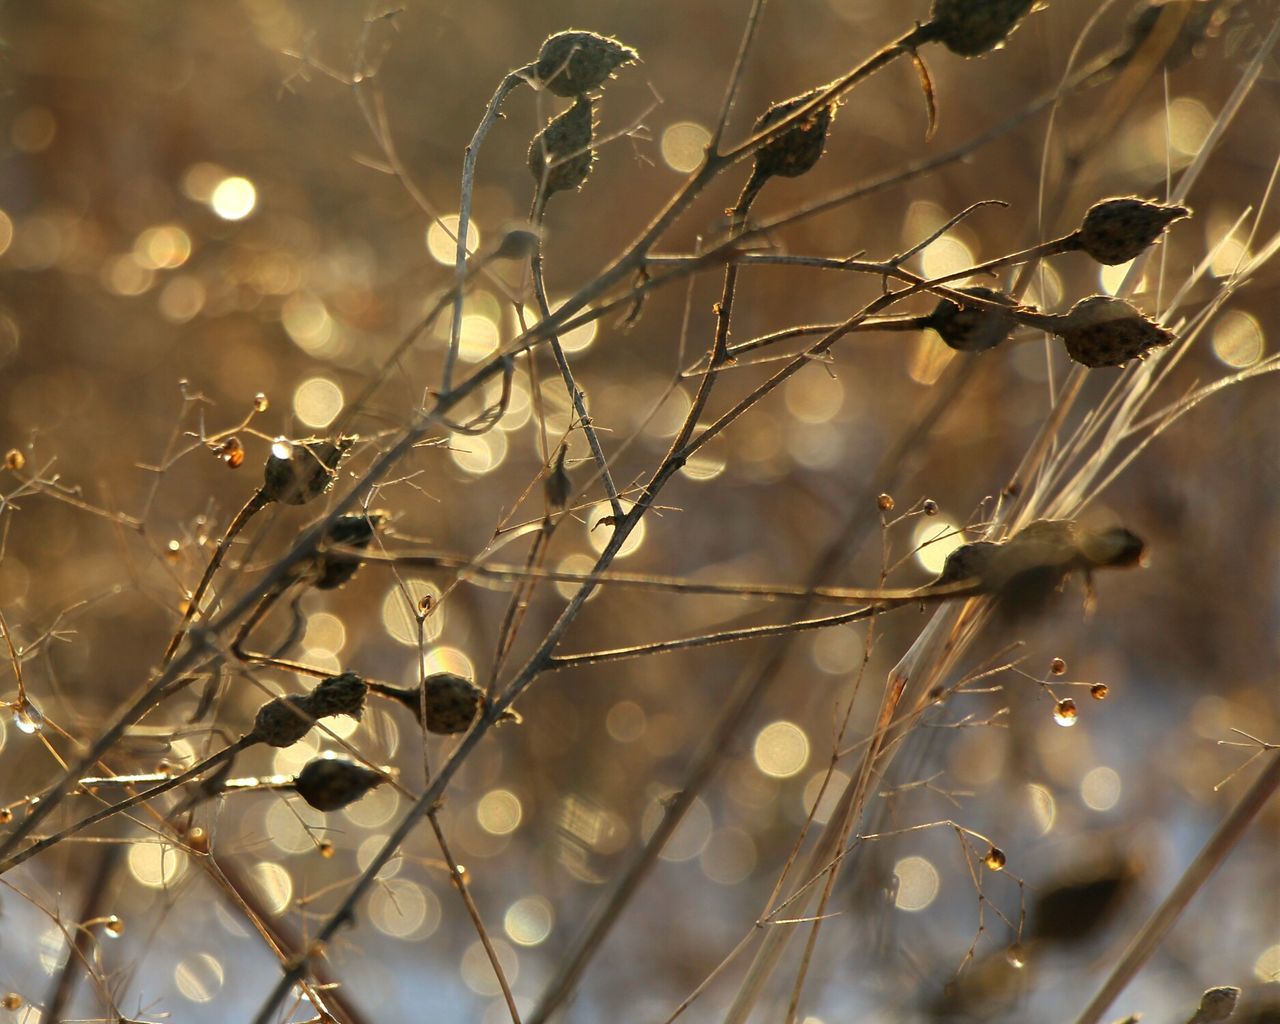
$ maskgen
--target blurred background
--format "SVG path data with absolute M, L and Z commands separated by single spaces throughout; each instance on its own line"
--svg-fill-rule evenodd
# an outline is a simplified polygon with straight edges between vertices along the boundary
M 533 60 L 547 34 L 574 26 L 613 35 L 640 52 L 596 106 L 605 145 L 582 192 L 554 197 L 546 219 L 546 276 L 553 304 L 575 293 L 630 242 L 699 163 L 741 35 L 747 0 L 652 4 L 478 0 L 383 5 L 265 0 L 209 5 L 51 1 L 0 7 L 0 451 L 0 602 L 45 730 L 0 725 L 0 802 L 16 813 L 148 677 L 225 524 L 255 489 L 272 437 L 323 434 L 451 279 L 462 152 L 504 72 Z M 1249 736 L 1280 741 L 1280 449 L 1275 382 L 1264 376 L 1218 394 L 1162 435 L 1085 514 L 1089 522 L 1123 522 L 1151 545 L 1146 570 L 1102 576 L 1092 618 L 1076 580 L 1048 619 L 984 635 L 965 663 L 1025 659 L 927 714 L 858 830 L 881 833 L 949 819 L 990 838 L 1008 857 L 1003 873 L 981 866 L 987 846 L 944 825 L 861 844 L 835 890 L 797 1019 L 811 1024 L 926 1019 L 1062 1019 L 1073 1013 L 1251 779 Z M 912 586 L 936 576 L 957 529 L 989 517 L 1068 368 L 1062 352 L 1030 334 L 984 357 L 953 356 L 932 334 L 865 333 L 799 373 L 684 468 L 615 568 L 727 582 L 801 583 L 842 530 L 857 540 L 837 583 Z M 81 979 L 67 1016 L 103 1020 L 106 989 L 124 1016 L 197 1022 L 250 1019 L 280 970 L 227 888 L 304 944 L 409 805 L 390 785 L 328 816 L 274 793 L 239 794 L 201 812 L 218 868 L 159 843 L 65 844 L 7 876 L 0 897 L 0 990 L 20 999 L 13 1019 L 38 1022 L 87 906 L 97 907 L 85 947 L 104 985 Z M 518 705 L 525 724 L 495 731 L 463 766 L 440 814 L 523 1012 L 534 1004 L 587 918 L 657 822 L 738 677 L 762 658 L 759 645 L 731 645 L 542 675 Z M 634 903 L 625 910 L 562 1019 L 663 1021 L 752 927 L 834 762 L 833 792 L 854 769 L 886 675 L 928 619 L 915 608 L 799 637 Z M 885 259 L 923 240 L 971 203 L 995 198 L 911 261 L 932 276 L 1061 235 L 1100 197 L 1161 196 L 1194 157 L 1277 16 L 1276 3 L 1244 0 L 1191 57 L 1119 103 L 1112 81 L 1077 94 L 933 173 L 775 232 L 767 245 L 788 253 Z M 763 219 L 964 144 L 1058 86 L 1077 45 L 1083 63 L 1122 44 L 1130 6 L 1062 2 L 1029 16 L 1005 48 L 974 61 L 928 47 L 939 125 L 932 138 L 916 72 L 898 61 L 855 90 L 838 111 L 824 159 L 804 178 L 771 182 L 753 212 Z M 327 959 L 361 1021 L 511 1019 L 429 829 L 417 829 Z M 543 469 L 570 423 L 564 388 L 545 352 L 533 379 L 522 364 L 499 428 L 418 448 L 371 503 L 391 511 L 388 545 L 477 555 L 501 529 L 541 521 Z M 672 381 L 708 349 L 720 277 L 655 291 L 634 326 L 612 315 L 563 339 L 608 451 L 621 488 L 651 472 L 686 414 L 697 380 Z M 1248 1021 L 1280 1020 L 1280 818 L 1272 805 L 1114 1010 L 1182 1021 L 1208 985 L 1241 985 Z M 426 664 L 488 681 L 508 588 L 452 583 L 449 572 L 368 567 L 341 591 L 305 595 L 301 661 L 414 683 L 419 650 L 405 591 L 434 598 Z M 1153 314 L 1203 260 L 1211 264 L 1177 315 L 1193 316 L 1280 224 L 1264 200 L 1280 147 L 1280 77 L 1273 57 L 1188 197 L 1195 216 L 1173 227 L 1135 296 Z M 928 15 L 928 4 L 810 0 L 768 6 L 726 137 L 741 139 L 764 107 L 834 78 Z M 783 619 L 788 606 L 603 588 L 561 645 L 574 653 Z M 472 243 L 484 249 L 530 208 L 529 139 L 563 101 L 525 88 L 512 94 L 478 158 Z M 879 293 L 880 281 L 792 267 L 742 273 L 733 341 L 800 323 L 837 322 Z M 1228 302 L 1163 385 L 1164 402 L 1275 353 L 1280 272 L 1270 265 Z M 439 382 L 448 324 L 417 341 L 354 425 L 363 438 L 337 489 L 345 489 Z M 116 772 L 190 763 L 222 741 L 188 725 L 196 695 L 162 706 L 110 765 Z M 461 334 L 464 372 L 520 331 L 509 297 L 527 295 L 520 266 L 506 262 L 468 297 Z M 378 703 L 344 735 L 371 762 L 397 765 L 410 792 L 422 786 L 421 735 L 403 709 Z M 215 591 L 238 593 L 321 511 L 278 507 L 256 520 Z M 1051 311 L 1120 285 L 1124 272 L 1071 254 L 1048 263 L 1029 296 Z M 546 566 L 584 572 L 605 542 L 598 485 L 552 541 Z M 682 254 L 721 232 L 745 169 L 712 186 L 658 246 Z M 926 439 L 889 467 L 883 460 L 968 358 L 979 363 Z M 556 618 L 571 587 L 540 586 L 503 679 Z M 290 773 L 334 741 L 310 739 L 281 752 L 246 754 L 236 774 Z M 262 691 L 235 677 L 216 715 L 230 737 L 247 729 Z M 727 409 L 778 364 L 728 370 L 710 413 Z M 716 1019 L 734 993 L 745 960 L 714 981 L 688 1019 Z M 800 945 L 795 941 L 762 1019 L 782 1019 Z M 247 450 L 238 470 L 202 439 L 230 430 Z M 1047 686 L 1080 706 L 1073 729 L 1057 724 Z M 576 430 L 568 464 L 577 486 L 592 473 Z M 1028 966 L 1006 971 L 1023 909 Z M 523 562 L 528 533 L 505 540 L 496 561 Z M 1116 379 L 1103 369 L 1086 382 L 1085 409 Z M 263 671 L 268 686 L 294 692 L 310 681 Z M 887 529 L 873 497 L 885 489 L 898 505 Z M 95 835 L 157 838 L 117 822 Z M 6 658 L 0 699 L 17 693 Z M 859 677 L 847 735 L 835 740 Z M 434 764 L 452 745 L 432 738 Z

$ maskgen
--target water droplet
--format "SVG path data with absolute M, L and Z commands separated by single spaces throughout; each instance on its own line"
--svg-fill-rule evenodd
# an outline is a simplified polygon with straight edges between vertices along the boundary
M 22 697 L 14 706 L 12 718 L 15 725 L 20 731 L 29 735 L 38 733 L 43 729 L 45 720 L 42 713 L 28 698 Z
M 293 455 L 293 445 L 285 438 L 281 437 L 275 439 L 272 445 L 271 450 L 272 455 L 277 459 L 286 460 L 291 459 Z
M 1107 699 L 1109 692 L 1109 688 L 1106 684 L 1100 683 L 1095 683 L 1090 688 L 1090 694 L 1093 699 L 1100 701 Z
M 15 1010 L 19 1009 L 24 1005 L 24 1001 L 22 997 L 16 993 L 11 992 L 5 994 L 0 1001 L 0 1006 L 8 1010 Z
M 1006 951 L 1006 959 L 1009 964 L 1015 968 L 1020 969 L 1024 967 L 1027 961 L 1024 948 L 1019 943 L 1013 943 Z
M 927 499 L 923 502 L 922 509 L 925 515 L 931 517 L 939 514 L 940 508 L 937 502 L 932 499 Z
M 1072 727 L 1078 723 L 1078 711 L 1074 701 L 1070 698 L 1064 698 L 1055 705 L 1053 716 L 1056 723 L 1063 727 Z
M 1062 676 L 1067 670 L 1067 665 L 1064 659 L 1055 656 L 1050 663 L 1050 673 L 1056 676 Z
M 1004 869 L 1007 863 L 1007 857 L 1004 851 L 997 847 L 991 845 L 984 858 L 984 863 L 991 871 L 1000 871 Z
M 894 510 L 895 502 L 891 495 L 887 493 L 881 493 L 877 500 L 877 506 L 881 512 L 890 512 Z
M 254 395 L 253 404 L 254 411 L 260 413 L 265 412 L 269 406 L 269 400 L 265 393 L 259 392 Z
M 108 917 L 104 923 L 104 930 L 110 937 L 117 938 L 124 934 L 125 926 L 123 920 L 118 916 L 113 914 Z
M 165 558 L 171 563 L 175 563 L 180 560 L 181 550 L 181 542 L 176 539 L 172 539 L 166 544 Z
M 14 471 L 19 471 L 23 469 L 26 462 L 24 454 L 19 449 L 11 449 L 5 454 L 4 463 L 5 468 Z

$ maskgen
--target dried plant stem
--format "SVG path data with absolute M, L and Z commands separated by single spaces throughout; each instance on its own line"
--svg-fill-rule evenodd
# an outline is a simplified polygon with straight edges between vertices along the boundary
M 466 241 L 469 230 L 476 166 L 481 145 L 500 114 L 501 106 L 508 94 L 528 81 L 537 64 L 530 64 L 510 72 L 505 76 L 492 97 L 464 153 L 455 259 L 455 290 L 452 297 L 453 311 L 448 349 L 442 373 L 442 392 L 451 391 L 453 374 L 458 356 L 468 255 Z
M 250 498 L 230 522 L 224 535 L 215 548 L 199 583 L 189 599 L 180 625 L 168 644 L 161 659 L 162 667 L 169 665 L 176 653 L 192 622 L 199 613 L 199 608 L 205 594 L 221 564 L 229 547 L 254 515 L 270 503 L 264 491 L 260 488 Z
M 116 895 L 111 878 L 123 859 L 124 847 L 112 844 L 98 852 L 82 897 L 72 940 L 65 959 L 43 1008 L 42 1018 L 54 1024 L 61 1022 L 73 996 L 79 967 L 83 965 L 92 975 L 93 965 L 90 959 L 90 948 L 96 937 L 83 923 L 101 917 L 110 897 Z
M 1280 787 L 1280 749 L 1272 752 L 1262 771 L 1185 871 L 1170 893 L 1137 933 L 1105 982 L 1077 1019 L 1075 1024 L 1095 1024 L 1132 980 L 1163 941 L 1183 911 L 1241 840 L 1253 821 Z

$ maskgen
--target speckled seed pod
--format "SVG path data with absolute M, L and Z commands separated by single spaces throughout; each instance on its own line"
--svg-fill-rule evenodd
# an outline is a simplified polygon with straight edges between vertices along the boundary
M 271 452 L 264 469 L 263 495 L 268 500 L 294 505 L 305 504 L 328 491 L 336 478 L 337 467 L 349 452 L 355 441 L 354 437 L 344 436 L 336 439 L 311 439 L 292 441 L 282 438 L 273 443 Z
M 357 572 L 361 564 L 359 557 L 337 552 L 324 551 L 325 547 L 338 546 L 363 549 L 369 546 L 377 530 L 387 518 L 384 512 L 371 512 L 340 516 L 325 534 L 321 541 L 321 548 L 315 559 L 313 587 L 320 590 L 336 589 L 350 580 Z
M 385 780 L 381 774 L 355 762 L 343 758 L 322 756 L 313 759 L 306 764 L 295 779 L 294 786 L 299 795 L 312 807 L 327 812 L 342 809 L 359 799 Z
M 1076 246 L 1103 265 L 1118 265 L 1134 259 L 1156 241 L 1173 222 L 1189 216 L 1190 212 L 1186 207 L 1158 203 L 1135 197 L 1123 197 L 1100 201 L 1090 208 L 1075 236 Z
M 1105 295 L 1097 295 L 1079 300 L 1064 317 L 1054 331 L 1063 339 L 1068 354 L 1072 360 L 1092 368 L 1111 366 L 1122 367 L 1130 360 L 1143 358 L 1151 349 L 1169 344 L 1174 340 L 1174 334 L 1146 316 L 1125 300 Z
M 471 681 L 462 676 L 446 672 L 427 675 L 426 682 L 427 727 L 429 731 L 440 734 L 462 733 L 469 729 L 486 702 L 484 692 Z
M 355 673 L 347 672 L 323 680 L 308 694 L 302 698 L 303 707 L 312 717 L 317 719 L 339 715 L 347 715 L 357 720 L 362 718 L 368 686 L 366 682 Z
M 571 108 L 549 122 L 545 129 L 533 139 L 528 152 L 528 164 L 535 180 L 543 185 L 544 197 L 559 191 L 579 189 L 588 177 L 595 157 L 592 145 L 594 127 L 591 100 L 585 96 L 579 96 Z
M 290 746 L 302 738 L 310 731 L 314 717 L 307 708 L 305 696 L 293 695 L 287 697 L 277 698 L 265 704 L 258 710 L 250 739 L 273 747 L 282 748 Z
M 567 97 L 580 95 L 598 87 L 608 80 L 619 67 L 635 62 L 638 58 L 637 52 L 613 38 L 586 31 L 567 30 L 551 35 L 542 45 L 535 71 L 539 84 L 558 95 Z
M 981 306 L 963 306 L 942 298 L 929 318 L 929 324 L 949 347 L 960 351 L 981 352 L 995 347 L 1007 339 L 1017 326 L 1017 321 L 1011 314 Z M 958 289 L 964 293 L 1012 307 L 1018 304 L 1007 293 L 982 286 L 974 286 Z
M 822 156 L 834 111 L 834 104 L 829 104 L 818 108 L 799 120 L 788 130 L 756 151 L 753 177 L 761 182 L 773 176 L 796 177 L 808 172 Z M 753 132 L 758 133 L 775 124 L 812 100 L 822 89 L 817 89 L 771 105 L 756 121 Z
M 934 0 L 928 27 L 931 38 L 941 43 L 953 53 L 967 57 L 979 56 L 997 47 L 1005 41 L 1020 21 L 1035 4 L 1037 0 Z

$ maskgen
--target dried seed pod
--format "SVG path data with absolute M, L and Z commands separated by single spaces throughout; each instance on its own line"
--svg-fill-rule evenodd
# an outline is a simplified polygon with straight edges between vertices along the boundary
M 526 224 L 517 224 L 506 228 L 499 244 L 489 258 L 493 259 L 526 261 L 537 251 L 542 239 L 542 232 L 534 226 Z
M 941 43 L 954 54 L 967 57 L 979 56 L 1001 45 L 1038 0 L 934 0 L 929 23 L 925 27 L 929 39 Z
M 971 578 L 986 579 L 990 573 L 993 558 L 1001 545 L 987 541 L 977 541 L 961 545 L 947 555 L 941 574 L 933 581 L 935 585 L 959 582 Z
M 1172 343 L 1175 335 L 1144 314 L 1125 300 L 1105 295 L 1096 295 L 1080 300 L 1063 316 L 1054 331 L 1061 337 L 1072 360 L 1092 368 L 1108 366 L 1122 367 L 1131 359 L 1142 359 L 1151 349 Z
M 545 495 L 548 503 L 554 510 L 563 509 L 568 500 L 572 487 L 570 478 L 565 468 L 565 461 L 567 454 L 567 444 L 562 444 L 557 453 L 554 465 L 551 472 L 546 478 L 544 484 Z
M 312 807 L 325 812 L 342 809 L 359 799 L 384 781 L 383 775 L 355 762 L 339 757 L 322 756 L 310 760 L 297 775 L 293 786 L 299 795 Z
M 361 564 L 360 557 L 351 554 L 325 549 L 334 546 L 363 549 L 368 547 L 378 530 L 388 517 L 383 511 L 372 511 L 367 513 L 341 515 L 324 535 L 310 571 L 313 585 L 318 590 L 336 589 L 350 580 L 357 572 Z
M 928 326 L 932 327 L 949 347 L 960 351 L 979 352 L 994 348 L 1009 337 L 1018 324 L 1013 314 L 983 306 L 970 306 L 960 305 L 948 299 L 942 299 L 928 318 Z M 1012 307 L 1017 305 L 1016 301 L 1005 292 L 982 286 L 959 288 L 962 293 Z
M 528 152 L 528 164 L 535 180 L 540 184 L 544 198 L 556 192 L 579 189 L 589 175 L 595 156 L 592 146 L 594 129 L 592 105 L 590 98 L 582 94 L 569 109 L 555 118 L 533 139 Z
M 249 740 L 280 748 L 288 747 L 304 737 L 311 729 L 314 717 L 306 710 L 306 696 L 292 695 L 274 699 L 260 707 L 255 718 L 254 728 L 248 736 Z
M 535 71 L 538 84 L 558 95 L 567 97 L 581 95 L 604 84 L 617 69 L 638 60 L 638 52 L 613 38 L 587 31 L 567 30 L 552 35 L 545 40 L 541 48 Z
M 351 671 L 323 679 L 311 692 L 302 698 L 304 709 L 315 719 L 347 714 L 358 721 L 362 717 L 368 685 L 360 676 Z
M 809 171 L 822 156 L 835 107 L 833 102 L 814 110 L 799 120 L 789 129 L 756 151 L 753 178 L 758 184 L 774 176 L 797 177 Z M 758 134 L 807 104 L 821 92 L 820 88 L 772 105 L 759 117 L 754 126 L 754 132 Z
M 426 680 L 427 727 L 429 731 L 442 734 L 466 732 L 487 702 L 483 691 L 470 680 L 452 673 L 443 672 L 430 675 Z
M 327 492 L 336 478 L 337 467 L 348 454 L 357 438 L 345 435 L 334 439 L 307 439 L 296 441 L 280 438 L 274 442 L 264 470 L 263 496 L 268 500 L 294 505 L 302 505 Z
M 1171 224 L 1190 215 L 1189 208 L 1163 204 L 1134 197 L 1122 197 L 1100 201 L 1090 208 L 1074 237 L 1075 245 L 1103 265 L 1118 265 L 1134 259 L 1158 239 Z

